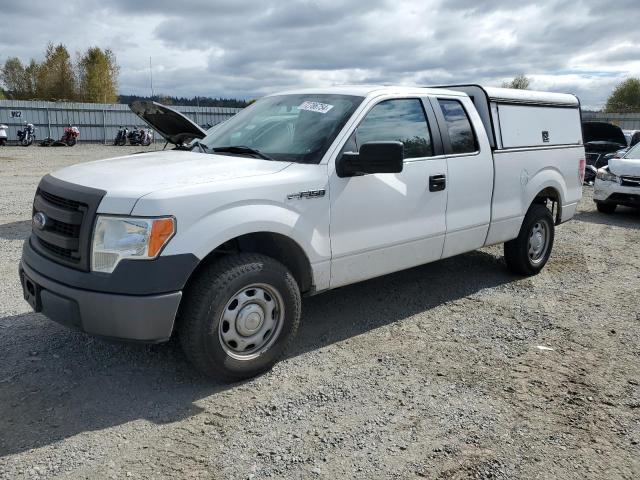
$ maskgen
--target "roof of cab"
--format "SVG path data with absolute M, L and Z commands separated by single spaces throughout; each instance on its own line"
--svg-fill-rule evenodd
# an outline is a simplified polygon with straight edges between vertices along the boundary
M 401 95 L 430 94 L 447 94 L 457 96 L 467 96 L 464 92 L 449 90 L 419 87 L 380 85 L 342 85 L 338 86 L 322 87 L 290 90 L 272 94 L 272 95 L 295 94 L 320 94 L 349 95 L 365 97 L 372 95 L 395 94 Z

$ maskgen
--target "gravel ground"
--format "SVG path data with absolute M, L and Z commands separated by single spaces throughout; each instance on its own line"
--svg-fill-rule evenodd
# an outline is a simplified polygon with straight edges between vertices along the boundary
M 527 279 L 506 272 L 500 245 L 305 299 L 302 330 L 291 354 L 268 374 L 237 385 L 214 384 L 194 373 L 175 343 L 155 346 L 106 343 L 66 329 L 29 310 L 22 298 L 16 272 L 23 240 L 28 236 L 32 196 L 39 178 L 48 171 L 81 161 L 141 150 L 99 146 L 82 146 L 60 149 L 0 148 L 0 344 L 0 478 L 290 478 L 605 479 L 640 478 L 640 213 L 625 208 L 610 216 L 595 212 L 587 186 L 575 220 L 558 228 L 552 258 L 541 275 Z

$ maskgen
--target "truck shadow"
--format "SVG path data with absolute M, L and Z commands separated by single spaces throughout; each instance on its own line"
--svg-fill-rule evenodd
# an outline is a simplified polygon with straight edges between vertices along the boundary
M 138 420 L 144 420 L 158 424 L 171 423 L 195 416 L 206 410 L 195 403 L 237 385 L 225 385 L 208 380 L 194 372 L 175 341 L 155 346 L 109 343 L 67 330 L 37 314 L 29 313 L 0 318 L 0 350 L 4 353 L 0 366 L 0 457 L 52 444 L 83 432 L 96 431 Z M 414 314 L 427 311 L 444 302 L 454 301 L 479 291 L 513 281 L 517 278 L 507 273 L 501 259 L 484 252 L 475 252 L 343 288 L 303 300 L 303 324 L 290 358 L 410 317 Z
M 26 220 L 24 221 L 20 221 L 12 222 L 4 224 L 0 224 L 0 239 L 13 240 L 25 240 L 30 235 L 31 231 L 31 220 Z
M 601 213 L 596 210 L 582 211 L 577 212 L 574 219 L 579 221 L 596 224 L 616 226 L 632 229 L 640 229 L 640 210 L 622 206 L 618 206 L 616 210 L 613 214 L 609 214 Z

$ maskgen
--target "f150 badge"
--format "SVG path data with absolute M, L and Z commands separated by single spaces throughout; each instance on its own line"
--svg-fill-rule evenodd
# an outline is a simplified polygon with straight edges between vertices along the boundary
M 287 197 L 288 200 L 297 199 L 310 199 L 324 197 L 326 192 L 325 188 L 320 190 L 314 190 L 297 192 L 297 193 L 288 194 Z

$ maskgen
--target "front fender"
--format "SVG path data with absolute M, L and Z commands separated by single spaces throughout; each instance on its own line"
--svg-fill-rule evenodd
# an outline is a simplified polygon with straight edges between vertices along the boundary
M 278 233 L 293 240 L 304 250 L 311 264 L 330 260 L 330 246 L 328 232 L 328 217 L 312 223 L 310 219 L 293 209 L 281 204 L 261 203 L 227 205 L 224 209 L 213 211 L 181 230 L 179 220 L 178 233 L 167 246 L 163 254 L 168 255 L 189 252 L 202 259 L 222 244 L 239 236 L 251 233 L 264 232 Z

